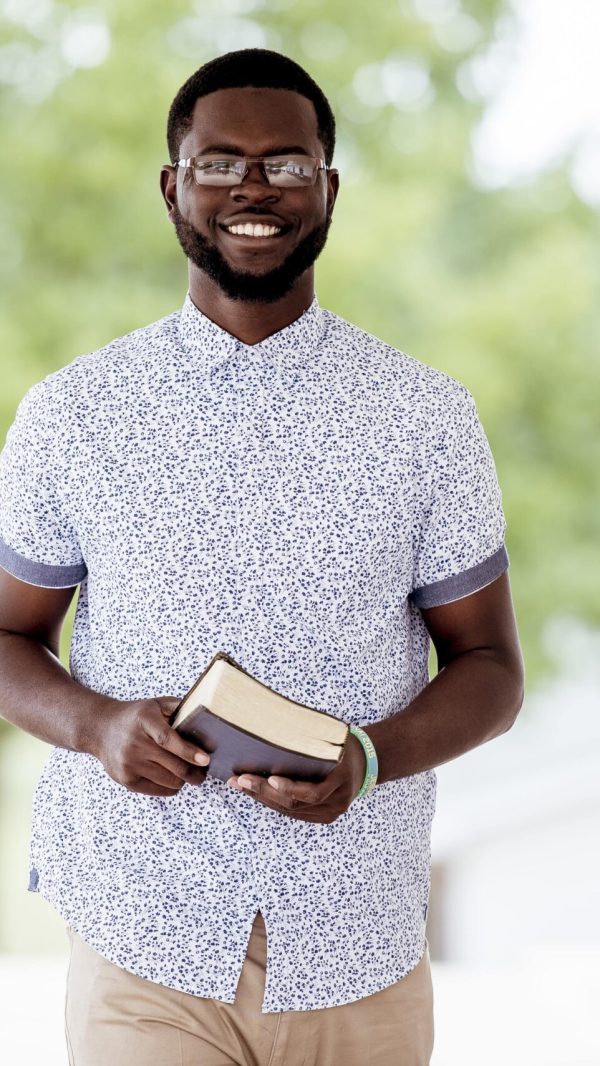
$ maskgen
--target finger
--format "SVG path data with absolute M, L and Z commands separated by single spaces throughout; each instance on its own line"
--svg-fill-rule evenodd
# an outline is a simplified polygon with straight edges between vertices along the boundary
M 257 789 L 253 791 L 240 785 L 237 778 L 230 778 L 227 782 L 231 787 L 244 792 L 251 798 L 269 808 L 294 819 L 321 824 L 328 824 L 332 822 L 343 813 L 346 807 L 333 805 L 329 802 L 311 806 L 299 803 L 295 806 L 293 800 L 284 805 L 278 801 L 278 791 L 270 788 L 263 778 L 263 787 L 259 785 Z
M 201 747 L 190 742 L 181 737 L 169 724 L 162 712 L 144 721 L 144 729 L 147 735 L 160 747 L 188 763 L 205 766 L 210 762 L 210 754 L 204 751 Z
M 270 788 L 265 782 L 248 784 L 248 780 L 245 774 L 241 783 L 242 778 L 230 778 L 226 783 L 236 790 L 246 793 L 249 797 L 266 806 L 281 813 L 293 814 L 293 806 L 284 807 L 279 801 L 277 791 Z
M 207 752 L 198 745 L 184 739 L 174 730 L 168 726 L 168 732 L 166 736 L 165 741 L 161 746 L 166 750 L 187 763 L 205 767 L 210 763 L 210 753 Z
M 200 784 L 206 779 L 206 767 L 194 766 L 163 749 L 155 749 L 155 753 L 148 759 L 148 765 L 159 766 L 166 773 L 170 774 L 179 788 L 183 783 Z
M 314 783 L 295 780 L 279 776 L 270 776 L 267 784 L 275 791 L 282 801 L 292 799 L 297 803 L 313 806 L 319 805 L 326 801 L 335 790 L 329 782 Z
M 326 801 L 331 793 L 331 789 L 324 788 L 322 784 L 294 781 L 290 779 L 278 777 L 272 777 L 267 780 L 263 777 L 247 774 L 243 774 L 238 777 L 229 780 L 233 787 L 238 787 L 269 804 L 286 811 L 295 809 L 305 806 L 319 806 Z
M 174 773 L 159 762 L 151 760 L 147 760 L 140 768 L 143 778 L 153 782 L 157 785 L 170 789 L 179 791 L 185 783 L 185 779 L 179 775 Z

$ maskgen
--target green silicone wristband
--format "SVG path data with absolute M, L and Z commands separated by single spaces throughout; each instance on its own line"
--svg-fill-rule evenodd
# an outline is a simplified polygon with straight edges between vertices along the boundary
M 361 798 L 373 789 L 377 785 L 378 769 L 378 760 L 375 748 L 371 739 L 365 731 L 359 727 L 350 724 L 350 731 L 359 741 L 363 749 L 366 760 L 366 773 L 361 787 L 354 800 Z

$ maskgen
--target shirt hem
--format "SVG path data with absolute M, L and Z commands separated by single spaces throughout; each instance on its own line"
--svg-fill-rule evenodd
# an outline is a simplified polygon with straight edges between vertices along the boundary
M 409 962 L 406 967 L 389 978 L 382 979 L 383 983 L 379 981 L 374 981 L 367 991 L 347 996 L 336 997 L 333 1002 L 324 1003 L 320 1002 L 300 1006 L 295 1001 L 293 1006 L 280 1006 L 269 1002 L 266 1006 L 266 999 L 262 1003 L 261 1013 L 298 1012 L 305 1012 L 326 1009 L 353 1004 L 361 1001 L 386 990 L 409 976 L 422 960 L 427 948 L 427 941 L 423 936 L 423 943 L 417 958 L 414 962 Z
M 115 966 L 152 983 L 200 998 L 206 998 L 230 1005 L 234 1003 L 242 967 L 246 957 L 245 953 L 231 993 L 215 991 L 214 987 L 187 984 L 183 981 L 171 982 L 164 978 L 149 977 L 141 965 L 124 965 L 89 940 L 78 921 L 52 892 L 38 880 L 34 891 L 55 909 L 63 921 L 77 933 L 91 949 Z M 386 989 L 409 975 L 422 959 L 426 946 L 425 937 L 416 959 L 408 963 L 407 967 L 389 977 L 373 980 L 365 991 L 337 997 L 331 1002 L 317 1001 L 300 1005 L 296 1000 L 262 1001 L 261 1014 L 322 1010 L 357 1002 Z

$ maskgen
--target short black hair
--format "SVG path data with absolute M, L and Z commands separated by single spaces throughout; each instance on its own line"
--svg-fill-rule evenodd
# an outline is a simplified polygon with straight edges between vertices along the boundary
M 315 108 L 319 137 L 323 145 L 326 165 L 331 165 L 335 144 L 335 120 L 330 104 L 321 89 L 305 70 L 292 59 L 275 51 L 254 48 L 229 52 L 217 57 L 200 67 L 180 88 L 170 107 L 167 125 L 167 140 L 170 158 L 173 164 L 177 161 L 182 140 L 191 127 L 193 112 L 197 99 L 220 89 L 248 87 L 265 88 L 281 88 L 297 92 L 310 100 Z

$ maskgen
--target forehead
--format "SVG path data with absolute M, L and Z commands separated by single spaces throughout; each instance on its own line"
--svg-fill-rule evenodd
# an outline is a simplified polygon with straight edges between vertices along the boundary
M 245 154 L 265 155 L 271 148 L 291 147 L 302 148 L 310 155 L 321 155 L 324 150 L 318 135 L 316 113 L 312 102 L 300 94 L 290 90 L 246 87 L 219 90 L 198 99 L 195 105 L 191 129 L 181 143 L 182 155 L 200 154 L 212 145 L 231 145 Z

